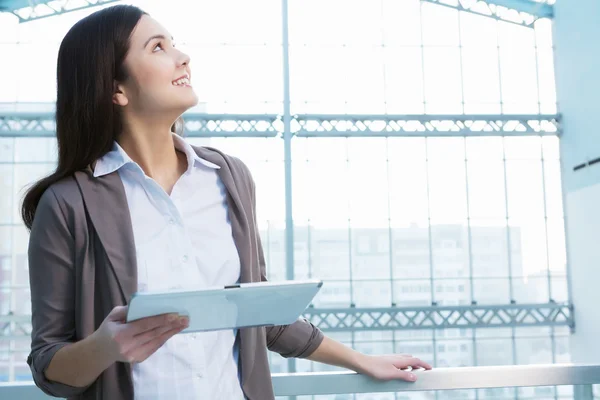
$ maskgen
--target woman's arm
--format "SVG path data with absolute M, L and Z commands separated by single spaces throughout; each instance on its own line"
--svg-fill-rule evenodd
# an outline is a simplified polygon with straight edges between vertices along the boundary
M 157 350 L 171 337 L 186 328 L 189 322 L 187 318 L 169 314 L 147 318 L 126 324 L 127 306 L 121 306 L 114 309 L 104 321 L 98 330 L 88 337 L 80 341 L 64 347 L 56 353 L 46 371 L 46 376 L 49 380 L 77 387 L 86 387 L 92 384 L 104 370 L 115 362 L 142 362 Z
M 75 243 L 72 231 L 72 215 L 66 211 L 52 188 L 48 188 L 42 196 L 36 209 L 36 213 L 30 233 L 28 253 L 29 259 L 29 277 L 31 293 L 32 327 L 32 339 L 31 352 L 28 359 L 34 381 L 45 393 L 58 397 L 69 397 L 78 395 L 85 390 L 50 381 L 45 374 L 55 354 L 75 341 L 75 278 L 74 265 Z
M 417 381 L 416 375 L 408 371 L 402 370 L 408 367 L 431 369 L 432 367 L 427 363 L 409 355 L 395 355 L 373 356 L 363 354 L 352 349 L 328 337 L 325 336 L 321 344 L 307 359 L 356 371 L 356 372 L 370 376 L 376 379 L 383 380 L 401 379 L 408 381 Z
M 29 245 L 29 272 L 32 308 L 32 339 L 31 352 L 28 359 L 34 381 L 46 393 L 56 397 L 74 397 L 85 391 L 109 365 L 117 361 L 128 362 L 139 362 L 146 358 L 174 334 L 185 328 L 187 320 L 170 319 L 167 315 L 140 320 L 125 325 L 126 307 L 117 307 L 109 314 L 96 332 L 88 337 L 77 342 L 75 328 L 75 273 L 74 268 L 75 240 L 72 232 L 73 216 L 50 187 L 39 202 L 31 231 Z
M 56 382 L 75 387 L 84 388 L 92 384 L 104 370 L 110 366 L 114 361 L 110 358 L 108 353 L 104 351 L 101 344 L 94 335 L 92 335 L 80 341 L 65 346 L 56 352 L 45 372 L 45 376 L 49 381 Z

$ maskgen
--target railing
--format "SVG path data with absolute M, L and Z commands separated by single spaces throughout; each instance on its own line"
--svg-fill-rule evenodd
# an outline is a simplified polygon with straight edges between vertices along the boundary
M 421 391 L 426 391 L 512 387 L 556 386 L 569 385 L 575 386 L 575 398 L 579 400 L 589 400 L 593 399 L 592 384 L 600 384 L 600 365 L 551 364 L 544 365 L 486 367 L 438 368 L 428 371 L 413 371 L 418 377 L 417 382 L 392 381 L 382 382 L 351 372 L 273 374 L 272 379 L 276 396 L 317 395 L 363 393 Z M 48 400 L 49 398 L 30 382 L 0 383 L 0 399 L 23 400 Z
M 488 367 L 438 368 L 429 371 L 413 371 L 419 379 L 413 383 L 398 381 L 379 382 L 362 375 L 351 372 L 278 374 L 273 374 L 273 383 L 276 394 L 280 396 L 299 395 L 315 395 L 361 393 L 449 390 L 466 389 L 477 389 L 509 387 L 559 386 L 564 385 L 590 385 L 600 383 L 600 365 L 550 364 L 552 365 L 539 365 Z

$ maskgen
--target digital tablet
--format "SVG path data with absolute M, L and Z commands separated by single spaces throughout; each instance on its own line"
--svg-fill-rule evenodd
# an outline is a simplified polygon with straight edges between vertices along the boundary
M 128 307 L 127 323 L 146 317 L 169 313 L 175 313 L 189 317 L 189 327 L 182 332 L 196 332 L 260 326 L 287 325 L 296 321 L 309 305 L 324 283 L 320 280 L 304 280 L 298 281 L 243 283 L 229 286 L 190 291 L 148 292 L 138 292 L 133 295 Z

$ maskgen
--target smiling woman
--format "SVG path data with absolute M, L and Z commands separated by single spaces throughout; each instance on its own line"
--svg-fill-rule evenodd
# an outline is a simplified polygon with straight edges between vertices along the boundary
M 57 170 L 28 189 L 21 212 L 30 234 L 28 254 L 32 313 L 32 345 L 28 360 L 36 384 L 49 395 L 83 400 L 176 399 L 229 399 L 274 400 L 267 349 L 287 357 L 302 358 L 348 368 L 379 379 L 417 380 L 405 367 L 432 368 L 421 360 L 405 355 L 367 356 L 326 337 L 310 322 L 302 318 L 289 325 L 234 329 L 188 334 L 181 333 L 189 324 L 188 318 L 167 314 L 126 323 L 127 305 L 135 292 L 149 290 L 191 290 L 266 280 L 266 265 L 256 220 L 256 192 L 251 172 L 240 160 L 215 149 L 189 145 L 175 130 L 176 121 L 199 101 L 191 85 L 190 57 L 176 48 L 171 34 L 158 22 L 136 7 L 120 5 L 96 12 L 76 23 L 63 38 L 58 55 L 56 121 L 59 154 Z
M 25 198 L 22 213 L 26 225 L 30 228 L 37 204 L 44 191 L 52 184 L 91 164 L 109 151 L 119 136 L 128 137 L 121 132 L 142 121 L 148 126 L 153 126 L 154 119 L 166 117 L 176 121 L 184 111 L 196 105 L 199 100 L 193 90 L 173 92 L 173 82 L 184 75 L 191 76 L 188 56 L 175 49 L 169 35 L 161 25 L 137 8 L 131 7 L 126 8 L 114 7 L 93 14 L 74 25 L 62 41 L 58 55 L 56 117 L 60 156 L 57 170 L 51 175 L 39 181 L 30 189 Z M 93 37 L 98 24 L 104 29 L 96 43 L 88 43 L 88 38 Z M 176 130 L 176 122 L 171 124 L 171 132 Z M 71 107 L 80 103 L 82 107 Z

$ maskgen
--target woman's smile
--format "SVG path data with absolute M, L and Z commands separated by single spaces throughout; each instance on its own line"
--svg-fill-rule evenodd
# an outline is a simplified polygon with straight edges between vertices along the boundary
M 192 88 L 190 79 L 189 74 L 186 74 L 182 76 L 173 81 L 172 80 L 172 84 L 175 86 L 188 87 Z

